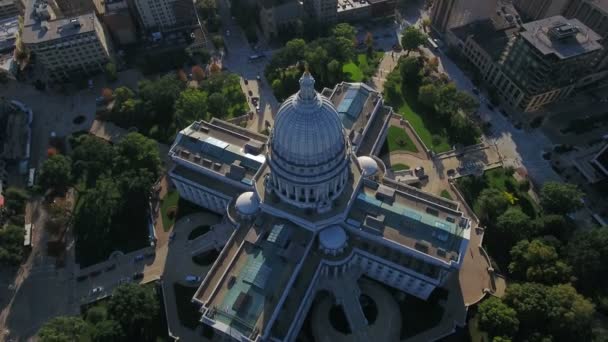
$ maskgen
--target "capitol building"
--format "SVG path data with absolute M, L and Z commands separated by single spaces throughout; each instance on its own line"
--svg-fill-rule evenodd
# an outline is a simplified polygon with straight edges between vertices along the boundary
M 318 93 L 314 87 L 315 80 L 308 71 L 300 78 L 300 90 L 282 104 L 275 117 L 275 122 L 268 136 L 216 119 L 195 122 L 179 133 L 169 153 L 174 165 L 168 175 L 182 198 L 224 216 L 223 222 L 233 227 L 232 234 L 191 300 L 200 306 L 201 322 L 213 328 L 216 336 L 241 341 L 295 341 L 320 290 L 333 293 L 335 302 L 343 307 L 355 340 L 367 341 L 371 337 L 357 327 L 365 325 L 366 319 L 358 302 L 349 299 L 351 294 L 360 294 L 357 279 L 367 278 L 421 299 L 425 300 L 453 274 L 458 272 L 466 255 L 471 231 L 471 221 L 463 215 L 458 203 L 427 193 L 389 178 L 385 164 L 378 156 L 386 138 L 392 109 L 384 104 L 381 94 L 362 83 L 342 83 Z

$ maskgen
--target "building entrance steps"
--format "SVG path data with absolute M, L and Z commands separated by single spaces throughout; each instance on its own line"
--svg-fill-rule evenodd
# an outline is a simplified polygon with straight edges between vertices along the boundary
M 338 276 L 328 276 L 328 278 L 321 280 L 321 287 L 326 288 L 332 292 L 336 300 L 336 304 L 341 305 L 348 321 L 351 331 L 355 341 L 370 341 L 368 334 L 368 322 L 363 312 L 359 299 L 361 294 L 361 290 L 357 282 L 359 276 L 358 272 L 349 272 Z
M 213 225 L 210 231 L 196 238 L 190 242 L 191 248 L 191 255 L 197 255 L 209 251 L 213 249 L 219 249 L 224 246 L 230 237 L 234 230 L 230 224 L 226 223 L 218 223 L 220 224 Z

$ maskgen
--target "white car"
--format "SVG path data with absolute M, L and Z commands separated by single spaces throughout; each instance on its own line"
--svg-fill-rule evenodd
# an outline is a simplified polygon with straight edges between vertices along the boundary
M 99 295 L 102 291 L 103 293 L 104 288 L 100 286 L 98 287 L 96 287 L 91 290 L 91 296 Z

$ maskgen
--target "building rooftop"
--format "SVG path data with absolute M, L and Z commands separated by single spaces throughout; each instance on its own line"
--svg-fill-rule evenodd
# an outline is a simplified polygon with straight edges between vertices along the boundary
M 337 9 L 338 12 L 346 11 L 350 10 L 359 9 L 365 7 L 370 6 L 369 2 L 366 0 L 338 0 Z
M 41 43 L 58 39 L 66 38 L 72 36 L 95 31 L 95 13 L 88 13 L 76 17 L 63 19 L 51 20 L 30 21 L 30 25 L 24 25 L 22 36 L 24 44 L 32 44 Z M 27 17 L 33 14 L 26 12 L 26 17 Z
M 216 284 L 214 293 L 204 300 L 209 311 L 205 312 L 206 317 L 228 326 L 243 335 L 252 337 L 263 334 L 281 298 L 290 289 L 287 285 L 291 278 L 297 276 L 296 266 L 306 259 L 307 248 L 313 237 L 312 233 L 304 229 L 299 228 L 291 223 L 262 213 L 250 226 L 242 226 L 239 230 L 247 231 L 238 250 L 231 260 L 225 260 L 229 265 L 222 270 L 223 275 Z
M 15 45 L 16 41 L 16 37 L 19 29 L 19 25 L 18 16 L 4 19 L 0 19 L 0 52 L 13 49 Z
M 522 24 L 523 30 L 520 34 L 523 38 L 543 55 L 553 55 L 560 59 L 565 59 L 574 57 L 598 50 L 603 47 L 600 43 L 601 37 L 577 19 L 567 19 L 562 16 L 556 16 Z
M 504 51 L 509 41 L 520 28 L 514 20 L 508 21 L 502 16 L 495 16 L 494 18 L 475 21 L 463 26 L 457 27 L 451 29 L 452 33 L 457 36 L 460 40 L 465 41 L 470 37 L 479 45 L 483 47 L 485 51 L 489 53 L 493 60 L 497 60 Z
M 189 162 L 247 185 L 252 185 L 254 175 L 265 161 L 264 153 L 266 136 L 250 132 L 239 127 L 222 121 L 214 119 L 209 123 L 201 121 L 192 124 L 179 133 L 170 151 L 170 156 L 175 160 L 180 160 Z
M 453 262 L 458 263 L 460 259 L 460 251 L 463 240 L 468 240 L 470 233 L 469 222 L 460 212 L 395 189 L 386 185 L 366 180 L 362 191 L 357 195 L 357 199 L 349 215 L 348 224 L 352 226 L 373 234 L 379 235 L 386 239 L 421 252 L 448 263 Z

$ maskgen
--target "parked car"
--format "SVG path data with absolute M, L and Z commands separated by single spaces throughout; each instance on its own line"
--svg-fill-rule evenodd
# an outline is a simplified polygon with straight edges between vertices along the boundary
M 111 271 L 116 268 L 116 264 L 112 264 L 108 266 L 105 269 L 106 272 Z
M 170 235 L 169 238 L 169 242 L 171 242 L 175 239 L 176 233 L 174 230 Z
M 450 177 L 452 177 L 456 174 L 456 170 L 452 169 L 448 169 L 447 171 L 447 175 Z
M 102 96 L 96 98 L 96 105 L 100 106 L 104 104 L 105 104 L 106 101 L 104 97 Z
M 132 277 L 133 280 L 138 280 L 143 279 L 144 275 L 144 273 L 142 272 L 135 272 Z
M 188 282 L 195 283 L 200 282 L 201 278 L 200 276 L 189 275 L 184 279 Z
M 91 296 L 99 295 L 104 290 L 103 287 L 99 286 L 94 288 L 91 290 Z
M 134 261 L 136 262 L 141 261 L 143 260 L 145 256 L 142 254 L 138 254 L 140 255 L 135 256 Z
M 78 282 L 86 280 L 89 277 L 86 275 L 80 275 L 82 276 L 78 276 L 76 279 L 77 282 L 78 280 Z
M 249 80 L 245 79 L 243 80 L 245 85 L 248 85 L 248 81 Z
M 98 271 L 95 271 L 91 273 L 90 274 L 91 277 L 94 277 L 98 275 L 103 271 L 99 270 L 96 270 Z
M 479 95 L 480 93 L 479 89 L 477 88 L 473 88 L 472 91 L 475 95 Z
M 253 96 L 253 92 L 250 90 L 249 89 L 248 94 L 249 96 Z
M 119 286 L 121 284 L 129 283 L 131 282 L 131 278 L 127 277 L 124 277 L 122 278 L 118 281 Z

